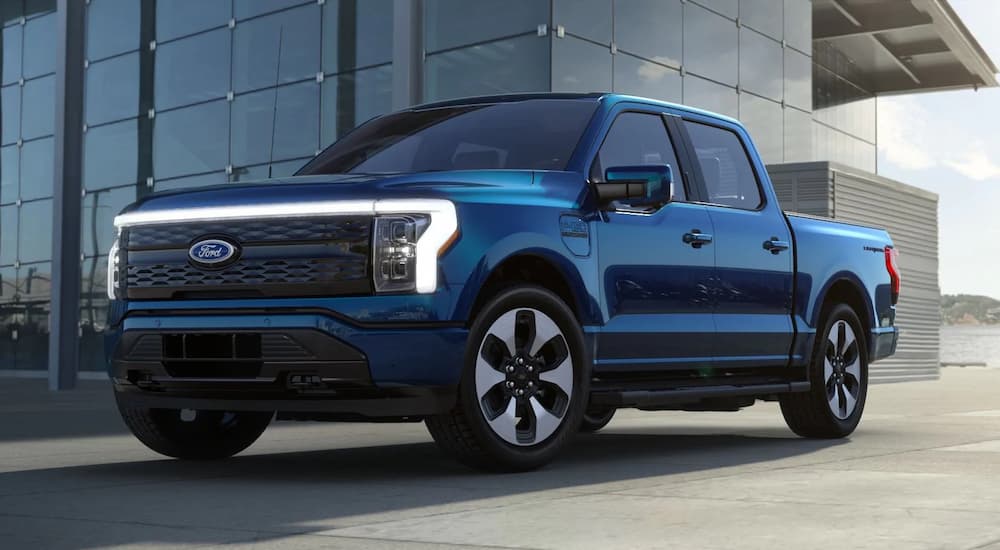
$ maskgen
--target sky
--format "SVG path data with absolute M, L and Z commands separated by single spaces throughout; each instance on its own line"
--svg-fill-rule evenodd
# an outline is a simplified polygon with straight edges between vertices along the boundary
M 1000 88 L 880 97 L 878 101 L 878 174 L 932 191 L 939 195 L 939 231 L 940 283 L 942 294 L 981 294 L 1000 299 Z M 1000 66 L 1000 0 L 949 0 L 952 6 L 996 64 Z

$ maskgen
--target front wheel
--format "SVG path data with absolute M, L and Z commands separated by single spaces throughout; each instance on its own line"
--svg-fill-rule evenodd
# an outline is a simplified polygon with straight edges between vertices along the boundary
M 472 324 L 465 354 L 465 363 L 455 408 L 447 414 L 426 418 L 428 430 L 440 447 L 463 463 L 482 469 L 508 471 L 522 471 L 536 468 L 551 460 L 575 432 L 580 423 L 587 394 L 589 365 L 581 330 L 571 310 L 552 292 L 536 286 L 523 285 L 511 288 L 490 301 L 481 311 Z
M 785 394 L 780 397 L 781 411 L 790 429 L 800 436 L 812 438 L 841 438 L 851 434 L 860 422 L 866 399 L 868 380 L 868 356 L 861 324 L 855 312 L 846 304 L 837 304 L 828 311 L 822 331 L 817 334 L 817 339 L 809 369 L 810 388 L 808 392 Z

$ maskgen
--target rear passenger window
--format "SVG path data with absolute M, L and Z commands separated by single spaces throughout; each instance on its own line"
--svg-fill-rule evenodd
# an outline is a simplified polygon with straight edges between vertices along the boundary
M 759 208 L 762 202 L 759 186 L 745 150 L 737 134 L 729 130 L 689 121 L 685 121 L 706 184 L 709 203 L 751 210 Z

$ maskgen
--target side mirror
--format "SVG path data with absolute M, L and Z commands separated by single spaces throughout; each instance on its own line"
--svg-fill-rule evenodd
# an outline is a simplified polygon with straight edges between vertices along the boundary
M 667 202 L 670 198 L 670 192 L 673 181 L 672 169 L 668 164 L 655 165 L 625 166 L 608 168 L 605 173 L 605 183 L 600 183 L 594 186 L 600 201 L 603 205 L 616 200 L 638 199 L 639 202 Z

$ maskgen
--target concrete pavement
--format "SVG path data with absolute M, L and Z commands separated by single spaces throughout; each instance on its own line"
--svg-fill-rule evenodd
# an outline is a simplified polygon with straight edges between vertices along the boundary
M 775 404 L 760 404 L 739 413 L 621 412 L 604 432 L 579 438 L 560 460 L 539 472 L 491 476 L 468 470 L 439 455 L 422 425 L 277 423 L 248 451 L 232 460 L 213 463 L 186 463 L 157 457 L 124 432 L 106 384 L 89 382 L 75 393 L 49 394 L 42 381 L 0 379 L 0 548 L 189 547 L 254 548 L 419 548 L 494 547 L 541 548 L 1000 548 L 1000 369 L 946 369 L 941 381 L 874 386 L 860 431 L 845 441 L 811 441 L 795 438 L 784 425 Z

